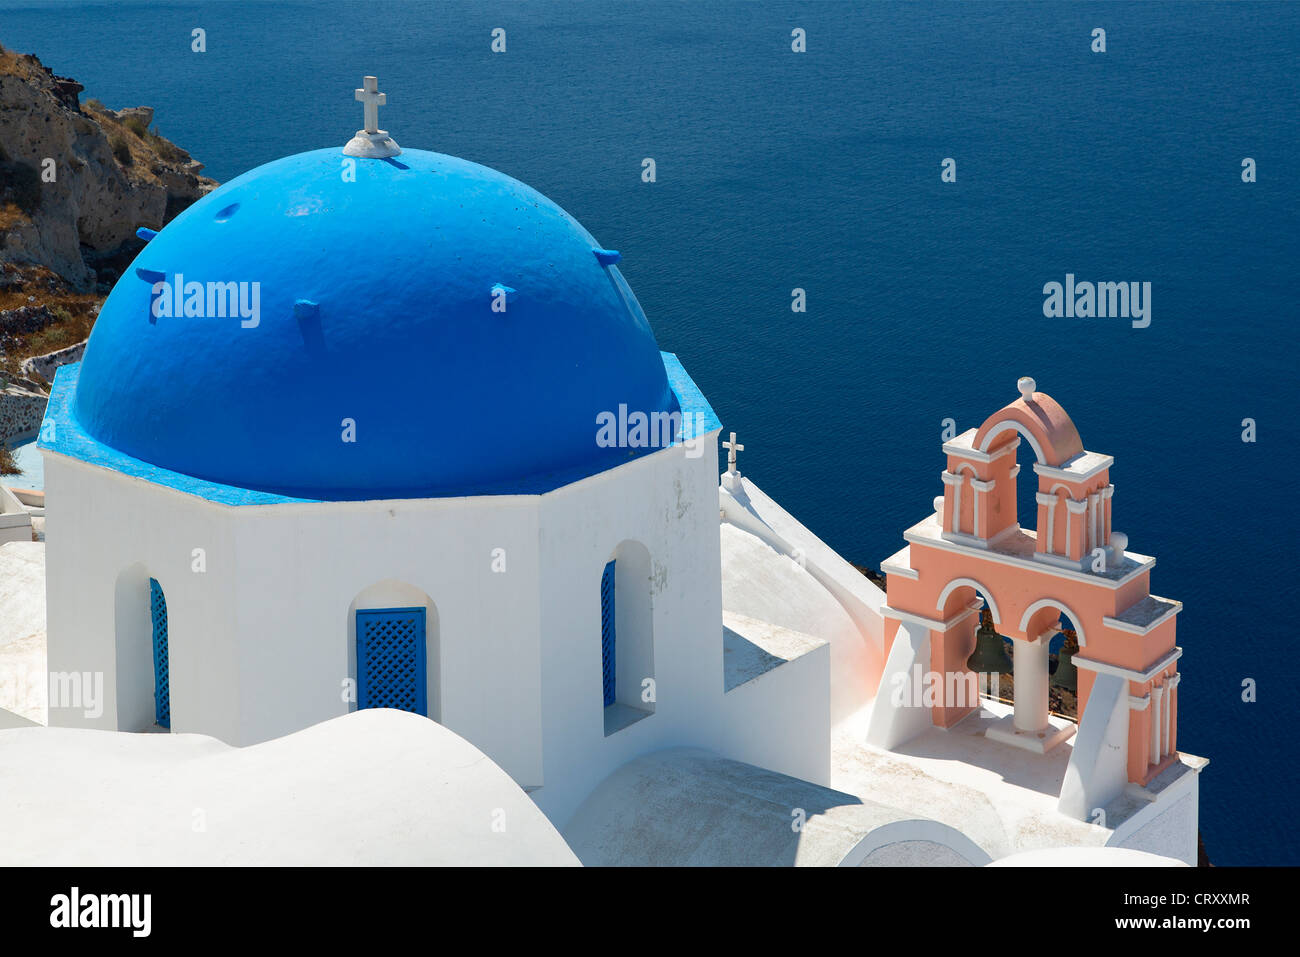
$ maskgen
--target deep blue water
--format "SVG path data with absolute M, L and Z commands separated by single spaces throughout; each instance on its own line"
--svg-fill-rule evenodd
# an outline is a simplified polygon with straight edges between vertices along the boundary
M 1289 824 L 1297 782 L 1294 724 L 1300 670 L 1294 633 L 1297 451 L 1295 280 L 1300 243 L 1295 170 L 1300 139 L 1300 6 L 1292 4 L 877 4 L 601 3 L 0 3 L 0 43 L 38 56 L 110 106 L 154 105 L 158 129 L 195 154 L 219 181 L 286 154 L 345 142 L 361 122 L 352 94 L 362 73 L 376 73 L 389 97 L 381 122 L 404 145 L 453 153 L 506 171 L 556 200 L 613 249 L 665 347 L 678 353 L 725 423 L 745 444 L 741 468 L 846 557 L 873 565 L 892 553 L 941 490 L 940 421 L 951 416 L 963 431 L 1015 397 L 1015 378 L 1028 373 L 1068 408 L 1088 448 L 1115 455 L 1115 527 L 1129 533 L 1133 550 L 1158 556 L 1152 591 L 1183 600 L 1179 747 L 1213 759 L 1202 778 L 1201 824 L 1216 863 L 1298 863 L 1300 836 Z M 1042 286 L 1069 271 L 1081 279 L 1152 282 L 1152 325 L 1139 330 L 1120 320 L 1045 319 Z M 507 28 L 507 54 L 489 52 L 489 31 Z M 808 53 L 790 53 L 790 30 L 807 29 Z M 208 53 L 190 53 L 191 28 L 207 30 Z M 791 313 L 791 288 L 807 289 L 808 313 Z M 1094 26 L 1107 29 L 1107 53 L 1088 50 Z M 957 183 L 940 183 L 942 158 L 957 159 Z M 1258 161 L 1258 183 L 1241 183 L 1241 159 Z M 642 158 L 657 160 L 658 183 L 640 182 Z M 1258 420 L 1258 443 L 1241 442 L 1242 418 Z M 1242 679 L 1257 680 L 1259 703 L 1241 702 Z

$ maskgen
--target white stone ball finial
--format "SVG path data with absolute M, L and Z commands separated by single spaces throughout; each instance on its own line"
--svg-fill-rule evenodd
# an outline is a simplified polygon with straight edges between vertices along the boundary
M 1125 558 L 1125 554 L 1129 541 L 1127 534 L 1119 531 L 1112 531 L 1110 539 L 1112 567 L 1120 567 L 1123 563 Z
M 1115 568 L 1122 567 L 1125 562 L 1125 550 L 1128 546 L 1128 536 L 1122 532 L 1112 532 L 1110 535 L 1110 558 L 1108 563 L 1110 567 Z
M 1036 390 L 1036 381 L 1031 377 L 1026 376 L 1018 379 L 1017 387 L 1020 392 L 1023 399 L 1027 402 L 1032 401 L 1033 394 Z

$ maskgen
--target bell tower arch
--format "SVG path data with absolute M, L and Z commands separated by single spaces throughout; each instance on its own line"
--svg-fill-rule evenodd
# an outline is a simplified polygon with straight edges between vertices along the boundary
M 1175 643 L 1175 620 L 1182 603 L 1150 594 L 1149 578 L 1156 559 L 1129 551 L 1127 535 L 1112 530 L 1111 456 L 1087 451 L 1066 411 L 1026 376 L 1016 383 L 1021 396 L 943 446 L 942 495 L 935 499 L 935 511 L 903 534 L 908 545 L 885 562 L 887 604 L 882 610 L 887 661 L 881 688 L 917 667 L 935 676 L 933 700 L 908 705 L 928 711 L 928 721 L 877 695 L 867 739 L 881 747 L 895 747 L 929 727 L 949 728 L 979 712 L 986 738 L 1044 755 L 1074 738 L 1060 807 L 1081 819 L 1119 794 L 1128 782 L 1145 784 L 1177 760 L 1177 661 L 1182 651 Z M 999 633 L 1013 641 L 1015 711 L 998 719 L 970 688 L 980 686 L 970 667 L 980 610 L 987 606 Z M 1048 715 L 1048 642 L 1061 631 L 1061 615 L 1069 617 L 1079 642 L 1071 661 L 1078 672 L 1078 725 Z M 1014 454 L 1023 442 L 1033 451 L 1036 516 L 1017 515 L 1016 482 L 1025 480 Z

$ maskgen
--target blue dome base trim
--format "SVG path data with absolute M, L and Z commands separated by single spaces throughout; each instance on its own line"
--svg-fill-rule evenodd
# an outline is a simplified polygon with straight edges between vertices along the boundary
M 37 443 L 38 448 L 220 504 L 234 506 L 345 501 L 462 497 L 486 495 L 534 495 L 546 493 L 608 469 L 590 467 L 514 480 L 492 489 L 477 488 L 463 492 L 419 489 L 399 493 L 341 492 L 328 498 L 302 497 L 275 491 L 248 489 L 207 481 L 144 462 L 127 455 L 93 438 L 82 427 L 73 413 L 82 364 L 78 363 L 58 368 Z M 682 413 L 682 429 L 674 446 L 705 436 L 721 428 L 720 420 L 675 355 L 661 352 L 667 378 Z M 629 452 L 629 460 L 659 449 Z M 593 421 L 593 439 L 597 428 Z

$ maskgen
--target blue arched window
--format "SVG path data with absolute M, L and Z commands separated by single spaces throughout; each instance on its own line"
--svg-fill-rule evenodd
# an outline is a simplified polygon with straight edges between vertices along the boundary
M 615 660 L 616 638 L 615 593 L 615 570 L 616 562 L 612 561 L 605 566 L 601 582 L 601 619 L 603 686 L 603 703 L 606 708 L 616 701 L 616 664 Z
M 653 713 L 656 699 L 653 642 L 653 613 L 651 591 L 651 559 L 647 549 L 635 541 L 625 540 L 614 550 L 613 558 L 604 565 L 600 583 L 600 611 L 604 729 L 608 736 Z
M 155 699 L 155 720 L 158 725 L 170 729 L 169 665 L 168 642 L 168 618 L 166 601 L 162 588 L 156 579 L 150 578 L 153 659 L 155 683 L 154 695 Z

